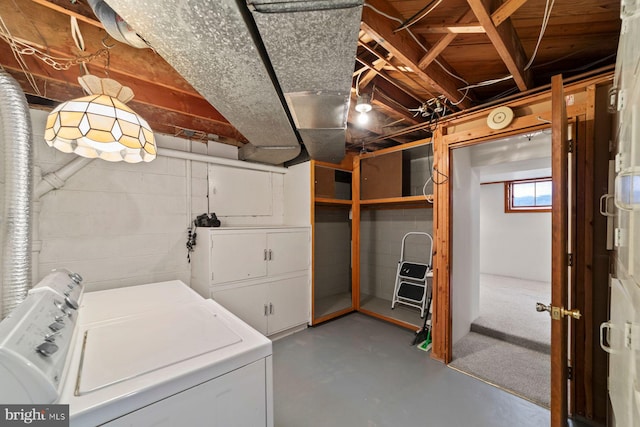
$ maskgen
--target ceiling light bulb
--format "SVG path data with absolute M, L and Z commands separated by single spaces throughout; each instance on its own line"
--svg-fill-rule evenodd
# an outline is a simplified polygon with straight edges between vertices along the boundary
M 372 110 L 372 106 L 370 103 L 370 96 L 367 94 L 361 94 L 363 95 L 359 95 L 357 99 L 357 103 L 355 107 L 355 110 L 361 113 L 365 113 L 370 111 Z
M 360 113 L 357 120 L 360 125 L 364 125 L 368 123 L 369 119 L 367 112 L 363 112 L 365 111 L 361 112 Z

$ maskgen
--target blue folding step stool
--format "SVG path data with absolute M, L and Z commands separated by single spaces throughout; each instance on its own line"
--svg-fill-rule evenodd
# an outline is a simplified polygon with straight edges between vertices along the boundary
M 421 317 L 424 317 L 428 298 L 428 287 L 427 279 L 433 276 L 431 265 L 432 265 L 433 241 L 431 234 L 423 232 L 408 232 L 402 239 L 401 253 L 397 271 L 391 308 L 394 309 L 397 303 L 413 307 L 419 308 L 421 313 Z M 405 261 L 406 240 L 409 236 L 422 236 L 425 240 L 425 244 L 428 244 L 428 258 L 425 263 Z

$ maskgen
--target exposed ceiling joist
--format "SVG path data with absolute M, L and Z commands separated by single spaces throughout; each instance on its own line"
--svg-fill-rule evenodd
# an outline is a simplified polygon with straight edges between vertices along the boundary
M 497 51 L 513 78 L 520 91 L 526 91 L 532 87 L 532 76 L 530 70 L 523 70 L 527 61 L 525 52 L 513 26 L 510 21 L 505 21 L 498 27 L 495 26 L 491 18 L 489 5 L 491 4 L 491 0 L 467 0 L 467 1 L 480 23 L 485 29 L 487 35 Z
M 421 69 L 418 64 L 426 51 L 405 31 L 394 33 L 394 29 L 398 26 L 396 22 L 374 11 L 371 7 L 389 16 L 400 16 L 394 7 L 385 0 L 371 0 L 365 4 L 371 6 L 363 8 L 362 27 L 366 33 L 393 55 L 397 59 L 405 65 L 413 70 L 415 74 L 431 88 L 431 92 L 442 94 L 453 102 L 461 100 L 463 95 L 458 89 L 459 81 L 452 77 L 436 64 L 432 64 L 425 69 Z M 460 105 L 464 108 L 468 108 L 471 104 L 470 99 L 463 99 Z
M 425 69 L 432 61 L 450 45 L 453 40 L 457 37 L 458 33 L 452 32 L 447 34 L 439 40 L 436 44 L 432 46 L 429 52 L 420 60 L 419 65 L 421 69 Z M 475 16 L 472 10 L 470 9 L 456 21 L 456 24 L 467 24 L 475 20 Z
M 426 69 L 445 49 L 456 38 L 458 34 L 454 33 L 448 33 L 441 38 L 436 44 L 432 46 L 428 53 L 421 58 L 418 64 L 420 69 Z
M 482 34 L 486 32 L 483 26 L 476 22 L 475 23 L 461 24 L 448 24 L 424 26 L 417 27 L 411 30 L 416 34 L 445 34 L 449 33 L 464 34 Z
M 86 4 L 78 2 L 71 2 L 68 0 L 32 0 L 33 2 L 66 15 L 74 17 L 80 21 L 84 22 L 99 28 L 103 28 L 103 26 L 95 17 L 90 7 Z M 76 3 L 74 6 L 75 10 L 71 9 L 72 3 Z
M 529 0 L 506 0 L 503 4 L 498 7 L 491 15 L 492 22 L 497 28 L 503 22 L 511 16 L 514 12 Z

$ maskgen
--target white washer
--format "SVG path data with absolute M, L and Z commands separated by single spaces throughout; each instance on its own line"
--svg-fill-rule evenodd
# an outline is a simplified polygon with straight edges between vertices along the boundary
M 273 426 L 271 342 L 214 301 L 202 298 L 181 282 L 172 281 L 84 294 L 75 319 L 75 331 L 70 339 L 62 380 L 55 384 L 56 372 L 62 362 L 56 359 L 57 353 L 47 356 L 34 352 L 37 339 L 20 351 L 42 365 L 42 374 L 57 391 L 56 403 L 69 403 L 71 426 L 111 425 L 116 426 Z M 32 306 L 42 305 L 58 311 L 56 295 L 41 292 L 28 297 Z M 39 321 L 43 328 L 29 328 L 40 333 L 49 320 Z M 34 363 L 25 363 L 25 370 L 33 369 Z M 6 343 L 5 347 L 10 348 L 12 340 L 0 340 Z M 34 387 L 25 379 L 25 389 Z M 59 340 L 68 340 L 69 332 Z M 0 343 L 0 366 L 3 349 Z M 24 318 L 19 324 L 29 324 Z

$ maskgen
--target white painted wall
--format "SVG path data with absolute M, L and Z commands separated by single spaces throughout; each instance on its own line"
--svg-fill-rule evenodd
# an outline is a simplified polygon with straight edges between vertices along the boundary
M 453 176 L 451 177 L 453 186 L 453 238 L 452 247 L 454 255 L 451 267 L 451 291 L 453 319 L 452 326 L 452 342 L 455 343 L 469 332 L 471 323 L 479 316 L 479 256 L 478 249 L 480 242 L 480 217 L 479 213 L 480 195 L 480 181 L 476 172 L 471 166 L 471 151 L 467 149 L 458 149 L 453 151 Z
M 311 189 L 310 166 L 311 162 L 305 162 L 289 167 L 284 177 L 284 223 L 290 225 L 307 226 L 311 226 Z
M 51 192 L 42 197 L 39 228 L 42 244 L 37 281 L 53 268 L 65 267 L 78 272 L 84 277 L 89 291 L 175 279 L 190 283 L 190 268 L 186 256 L 187 228 L 196 215 L 207 212 L 207 164 L 203 163 L 159 156 L 154 162 L 137 164 L 115 163 L 95 160 L 71 178 L 63 188 Z M 35 164 L 42 169 L 43 174 L 54 171 L 76 157 L 48 147 L 42 138 L 47 112 L 32 110 L 32 115 L 35 151 Z M 159 147 L 202 153 L 237 159 L 237 151 L 235 147 L 212 142 L 205 144 L 163 135 L 156 135 Z M 267 218 L 226 218 L 226 225 L 282 225 L 284 220 L 284 175 L 273 173 L 273 191 L 274 215 Z M 297 179 L 309 181 L 302 167 Z M 305 213 L 303 208 L 296 216 L 301 224 Z M 292 190 L 291 199 L 297 197 Z
M 551 212 L 527 213 L 504 213 L 504 183 L 481 185 L 480 190 L 480 272 L 485 273 L 519 278 L 529 280 L 550 282 L 551 276 Z

